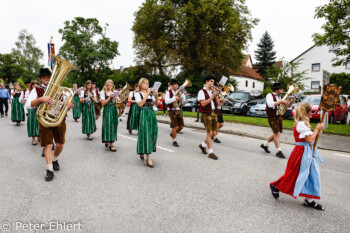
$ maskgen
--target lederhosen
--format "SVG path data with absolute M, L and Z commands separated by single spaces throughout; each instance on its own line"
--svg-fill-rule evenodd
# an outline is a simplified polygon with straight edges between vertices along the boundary
M 171 128 L 177 127 L 180 126 L 184 126 L 183 116 L 181 110 L 176 110 L 174 107 L 173 103 L 171 103 L 166 106 L 169 108 L 169 116 L 171 120 Z M 173 91 L 171 88 L 170 90 L 168 90 L 170 99 L 174 97 Z
M 128 115 L 127 124 L 127 130 L 138 130 L 139 126 L 139 120 L 140 108 L 137 103 L 131 103 L 130 108 Z M 132 100 L 135 100 L 135 93 L 133 90 L 133 95 Z
M 22 93 L 16 93 L 13 97 L 12 103 L 11 116 L 11 121 L 14 122 L 18 122 L 25 121 L 25 116 L 23 104 L 20 102 L 19 98 L 21 94 Z
M 113 98 L 111 98 L 109 102 L 103 107 L 103 111 L 102 132 L 102 142 L 104 143 L 117 141 L 118 120 L 118 110 L 114 103 L 113 102 Z M 105 99 L 107 100 L 109 97 L 105 92 Z
M 84 102 L 82 112 L 82 133 L 85 134 L 92 134 L 95 132 L 96 128 L 96 123 L 95 119 L 96 115 L 95 110 L 94 103 L 92 99 L 93 98 L 90 98 L 90 102 Z M 88 97 L 88 94 L 84 92 L 84 99 Z
M 278 107 L 272 108 L 268 107 L 267 103 L 266 102 L 266 107 L 265 109 L 268 117 L 268 121 L 271 128 L 274 134 L 275 133 L 282 132 L 282 126 L 283 116 L 277 115 L 276 113 L 278 109 Z M 276 96 L 272 93 L 271 93 L 274 102 L 277 102 L 277 100 Z
M 79 93 L 77 92 L 74 96 L 73 102 L 74 100 L 73 114 L 73 118 L 75 119 L 79 119 L 81 116 L 82 110 L 82 106 L 80 100 Z
M 218 127 L 217 125 L 218 121 L 217 116 L 217 104 L 213 99 L 215 109 L 213 111 L 212 109 L 211 102 L 205 106 L 202 106 L 200 102 L 199 103 L 199 111 L 201 114 L 203 122 L 207 131 L 208 132 L 213 131 L 217 131 Z M 202 90 L 205 96 L 205 100 L 208 100 L 210 97 L 206 89 L 203 88 Z
M 143 107 L 141 108 L 139 116 L 139 132 L 137 144 L 137 153 L 140 154 L 151 154 L 151 153 L 156 151 L 156 146 L 158 133 L 158 129 L 156 116 L 152 106 L 153 99 L 151 98 L 150 100 L 148 97 Z M 142 101 L 143 97 L 143 96 L 141 92 L 139 92 Z
M 99 92 L 96 88 L 95 90 L 97 103 L 94 103 L 95 110 L 95 114 L 97 115 L 101 115 L 101 109 L 100 94 Z
M 39 137 L 39 126 L 38 121 L 36 115 L 36 108 L 30 108 L 32 109 L 27 109 L 28 114 L 27 123 L 27 127 L 28 137 Z M 25 96 L 25 91 L 24 94 Z M 33 92 L 33 89 L 32 90 Z
M 40 143 L 42 147 L 45 147 L 46 145 L 53 144 L 53 140 L 57 143 L 64 144 L 65 142 L 66 123 L 64 118 L 61 124 L 55 127 L 47 127 L 47 128 L 43 126 L 39 123 L 39 127 Z M 42 87 L 35 87 L 35 91 L 37 92 L 37 98 L 39 98 L 43 96 L 45 92 L 46 87 L 40 86 Z

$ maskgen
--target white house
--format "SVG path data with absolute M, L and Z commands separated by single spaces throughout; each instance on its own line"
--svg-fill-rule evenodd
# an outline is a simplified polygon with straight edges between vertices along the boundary
M 257 73 L 255 69 L 253 69 L 253 65 L 252 60 L 250 54 L 246 55 L 244 60 L 243 60 L 241 69 L 237 71 L 234 71 L 229 68 L 226 69 L 230 72 L 230 74 L 229 78 L 231 79 L 235 79 L 237 82 L 237 90 L 252 92 L 253 91 L 258 91 L 262 92 L 264 87 L 264 83 L 263 78 L 259 75 L 261 74 Z
M 305 86 L 305 91 L 318 91 L 323 85 L 323 71 L 326 71 L 330 73 L 340 73 L 344 72 L 346 73 L 350 73 L 350 62 L 349 60 L 345 66 L 332 67 L 332 60 L 335 56 L 334 52 L 333 54 L 334 47 L 330 46 L 318 46 L 314 45 L 301 54 L 291 61 L 291 63 L 295 62 L 300 61 L 300 64 L 298 68 L 298 72 L 307 71 L 306 77 L 311 78 L 303 82 Z

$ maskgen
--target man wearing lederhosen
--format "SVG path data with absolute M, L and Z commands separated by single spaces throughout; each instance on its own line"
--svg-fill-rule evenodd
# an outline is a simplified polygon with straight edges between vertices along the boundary
M 170 135 L 172 137 L 173 141 L 173 146 L 178 147 L 180 147 L 179 146 L 176 140 L 176 135 L 183 129 L 184 125 L 183 116 L 181 110 L 181 105 L 177 106 L 174 106 L 174 102 L 177 101 L 177 102 L 182 101 L 183 104 L 186 100 L 184 93 L 184 88 L 180 91 L 180 95 L 179 96 L 175 96 L 175 94 L 178 89 L 178 83 L 176 79 L 172 79 L 171 82 L 171 87 L 166 93 L 165 98 L 165 102 L 167 106 L 168 113 L 171 120 L 172 132 Z
M 39 123 L 40 144 L 44 149 L 44 153 L 46 161 L 47 173 L 45 177 L 45 181 L 51 181 L 54 177 L 53 171 L 59 171 L 60 167 L 58 163 L 58 157 L 62 151 L 65 142 L 66 124 L 64 119 L 61 124 L 55 127 L 45 127 Z M 47 96 L 43 96 L 50 79 L 51 73 L 49 69 L 45 68 L 44 69 L 40 69 L 39 78 L 42 84 L 40 87 L 35 87 L 31 92 L 29 96 L 27 101 L 26 106 L 29 109 L 37 107 L 41 104 L 44 103 L 48 105 L 53 104 L 53 99 Z M 52 152 L 53 140 L 55 140 L 55 145 L 54 156 L 52 156 Z M 73 103 L 68 103 L 67 107 L 70 109 L 73 108 Z
M 282 104 L 286 104 L 284 105 L 289 106 L 295 101 L 295 97 L 291 99 L 292 100 L 288 102 L 287 100 L 282 100 L 281 96 L 284 90 L 281 84 L 279 83 L 274 83 L 273 88 L 273 93 L 269 93 L 266 97 L 266 112 L 268 117 L 268 121 L 271 128 L 273 132 L 267 139 L 265 143 L 261 144 L 261 146 L 260 147 L 264 149 L 266 153 L 270 153 L 269 149 L 268 148 L 268 144 L 273 141 L 274 141 L 275 146 L 277 151 L 276 156 L 283 159 L 285 158 L 285 156 L 282 152 L 280 146 L 280 135 L 282 132 L 282 126 L 283 116 L 280 116 L 278 111 L 279 107 Z
M 199 147 L 204 155 L 209 153 L 208 157 L 217 161 L 218 157 L 214 153 L 212 146 L 212 137 L 216 136 L 216 133 L 218 129 L 217 108 L 216 106 L 219 102 L 219 98 L 217 97 L 218 91 L 213 88 L 215 81 L 215 77 L 210 75 L 205 78 L 205 86 L 199 91 L 198 96 L 198 100 L 200 107 L 201 116 L 206 130 L 206 136 L 205 141 L 200 144 Z M 207 150 L 208 147 L 208 152 Z

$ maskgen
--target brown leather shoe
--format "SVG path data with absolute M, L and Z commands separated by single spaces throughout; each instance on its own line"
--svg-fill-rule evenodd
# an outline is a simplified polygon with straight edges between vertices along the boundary
M 199 147 L 202 151 L 203 154 L 208 154 L 206 148 L 201 145 L 203 144 L 200 144 Z
M 208 156 L 208 158 L 210 158 L 216 160 L 218 159 L 218 155 L 217 157 L 214 153 L 210 153 Z

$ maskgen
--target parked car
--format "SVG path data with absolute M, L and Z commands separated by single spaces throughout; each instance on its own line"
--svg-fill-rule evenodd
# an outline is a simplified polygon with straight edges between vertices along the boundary
M 248 92 L 238 91 L 234 92 L 229 93 L 227 97 L 228 101 L 224 102 L 224 104 L 222 107 L 222 112 L 230 113 L 235 114 L 247 115 L 248 112 L 251 106 L 256 104 L 257 102 L 253 96 Z
M 182 108 L 184 112 L 185 111 L 196 112 L 197 108 L 197 104 L 198 104 L 197 98 L 190 98 L 192 99 L 187 99 L 186 103 L 184 104 Z
M 266 99 L 263 99 L 260 101 L 255 105 L 251 106 L 250 111 L 249 109 L 249 114 L 250 116 L 263 117 L 267 117 L 266 110 Z
M 337 121 L 341 121 L 341 123 L 346 123 L 347 119 L 348 106 L 346 102 L 346 98 L 344 96 L 340 95 L 338 101 L 336 105 L 336 110 L 334 111 L 330 111 L 329 114 L 329 123 L 333 123 Z M 321 95 L 311 95 L 306 97 L 303 101 L 304 102 L 308 102 L 312 107 L 312 115 L 311 119 L 316 120 L 320 120 L 321 112 L 319 108 L 320 103 L 321 99 Z M 293 117 L 294 117 L 295 111 L 294 109 L 293 113 Z

